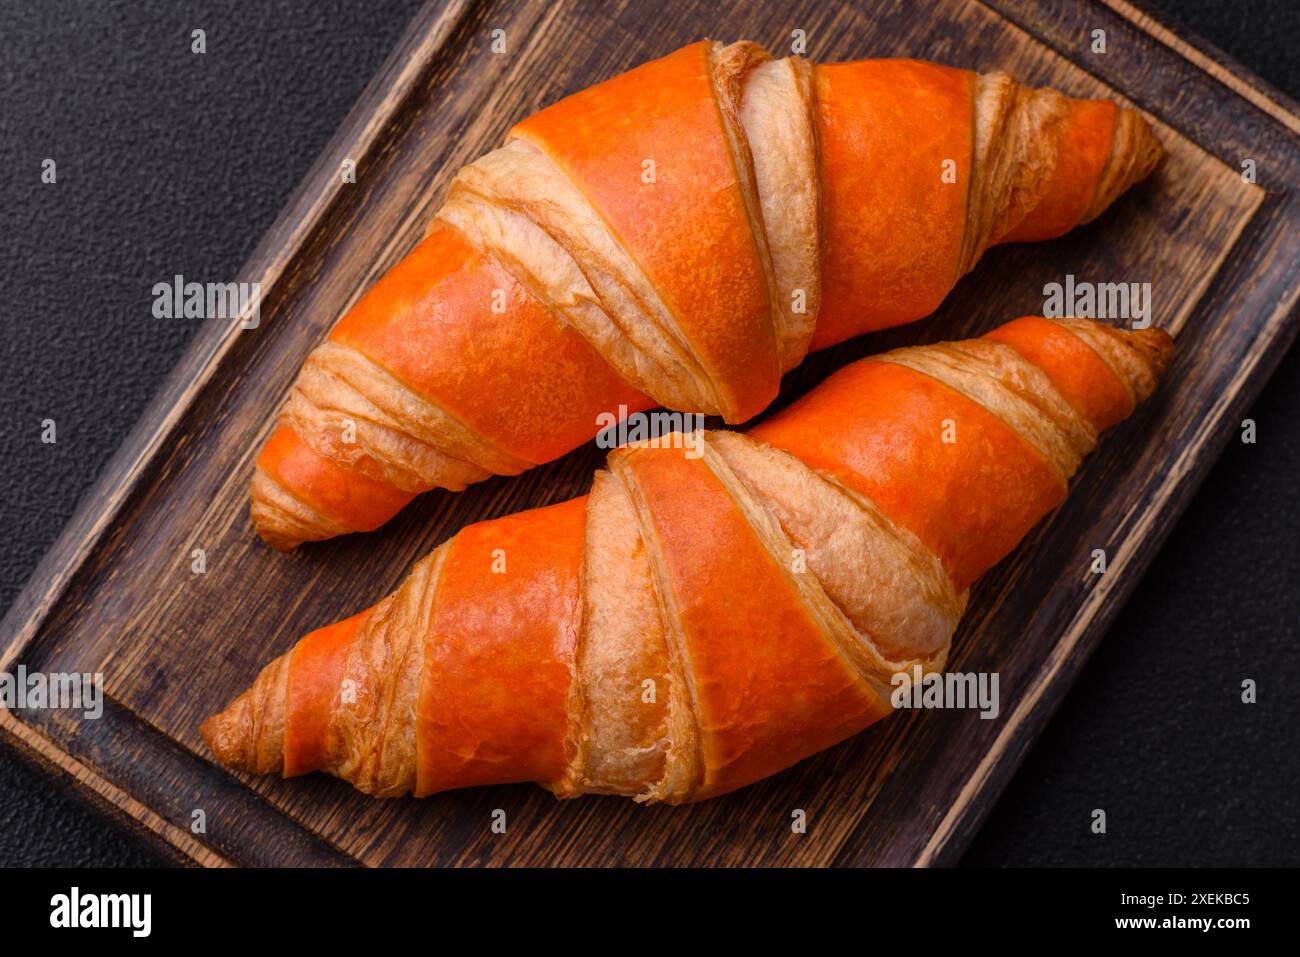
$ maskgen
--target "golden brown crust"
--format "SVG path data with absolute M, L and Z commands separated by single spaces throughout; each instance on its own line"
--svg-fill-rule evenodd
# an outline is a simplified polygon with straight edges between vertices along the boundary
M 1009 231 L 1039 202 L 1059 157 L 1058 129 L 1064 119 L 1066 99 L 1052 89 L 1036 90 L 1021 85 L 1005 73 L 980 74 L 976 82 L 974 137 L 970 190 L 967 195 L 967 218 L 958 275 L 969 272 L 995 240 Z
M 429 631 L 433 597 L 446 548 L 440 548 L 416 565 L 402 587 L 375 607 L 353 643 L 344 666 L 341 689 L 331 725 L 331 772 L 351 782 L 356 788 L 375 796 L 398 796 L 414 790 L 416 771 L 415 715 L 422 667 L 423 636 Z
M 782 366 L 785 371 L 799 364 L 806 354 L 815 328 L 821 292 L 821 227 L 815 107 L 809 63 L 799 57 L 768 61 L 752 71 L 745 81 L 740 116 L 751 151 L 765 232 L 773 265 Z
M 550 156 L 527 123 L 512 131 L 505 144 L 461 170 L 430 230 L 455 229 L 517 281 L 554 317 L 556 330 L 575 331 L 626 383 L 668 408 L 745 418 L 774 376 L 798 364 L 814 342 L 822 300 L 825 223 L 816 101 L 811 65 L 798 57 L 774 60 L 757 45 L 708 43 L 706 56 L 717 112 L 713 130 L 686 125 L 697 138 L 723 137 L 735 180 L 714 188 L 737 190 L 743 211 L 740 224 L 718 234 L 749 230 L 769 316 L 746 340 L 773 335 L 778 369 L 765 360 L 740 364 L 759 385 L 739 397 L 735 369 L 719 371 L 717 358 L 734 350 L 716 347 L 712 360 L 701 353 L 670 296 L 573 175 Z M 404 494 L 439 487 L 457 490 L 494 474 L 516 474 L 537 462 L 510 450 L 345 341 L 332 338 L 309 357 L 281 416 L 312 453 Z M 988 246 L 1009 235 L 1044 198 L 1064 151 L 1071 150 L 1065 119 L 1074 102 L 1051 90 L 1031 90 L 1000 72 L 975 77 L 971 107 L 971 156 L 955 157 L 965 190 L 965 222 L 959 226 L 960 248 L 952 281 L 972 269 Z M 1150 127 L 1133 109 L 1118 109 L 1100 182 L 1088 192 L 1073 186 L 1087 222 L 1156 166 L 1162 151 Z M 267 541 L 280 548 L 349 531 L 306 493 L 259 472 L 252 489 L 254 523 Z M 629 203 L 641 188 L 638 168 L 613 171 L 627 178 Z
M 740 41 L 729 45 L 714 44 L 711 60 L 714 84 L 723 127 L 736 171 L 749 229 L 755 240 L 769 299 L 769 321 L 772 334 L 777 340 L 777 354 L 782 355 L 784 317 L 783 296 L 778 290 L 769 238 L 751 144 L 743 117 L 743 102 L 750 78 L 772 58 L 761 46 L 748 41 Z
M 257 466 L 251 484 L 250 507 L 251 517 L 263 540 L 275 550 L 288 551 L 305 541 L 317 541 L 345 534 L 351 530 L 326 516 L 297 497 Z
M 880 361 L 894 362 L 935 378 L 991 411 L 1009 425 L 1056 467 L 1064 484 L 1073 476 L 1083 457 L 1095 447 L 1096 435 L 1090 425 L 1055 392 L 1044 373 L 1009 346 L 985 340 L 971 340 L 964 342 L 938 345 L 926 350 L 901 349 L 878 357 Z
M 875 649 L 870 658 L 896 671 L 918 659 L 927 667 L 938 667 L 965 602 L 937 560 L 912 535 L 889 520 L 866 497 L 843 486 L 832 477 L 812 470 L 788 453 L 736 433 L 710 432 L 708 443 L 742 484 L 771 515 L 788 541 L 788 559 L 792 567 L 805 567 L 819 582 L 826 595 L 854 627 L 860 640 Z
M 663 760 L 662 771 L 658 777 L 645 780 L 635 793 L 639 801 L 685 803 L 698 790 L 703 778 L 702 734 L 698 723 L 699 709 L 695 675 L 684 656 L 681 612 L 665 579 L 665 564 L 655 536 L 646 533 L 651 526 L 648 506 L 633 473 L 618 467 L 622 459 L 610 457 L 611 471 L 626 502 L 623 519 L 629 532 L 636 537 L 638 550 L 644 555 L 646 597 L 652 602 L 659 621 L 653 633 L 663 635 L 664 649 L 661 660 L 665 661 L 671 691 L 666 712 L 666 736 L 662 746 Z
M 570 714 L 577 746 L 574 761 L 556 792 L 565 796 L 586 793 L 640 794 L 647 782 L 662 779 L 669 742 L 668 709 L 674 689 L 665 636 L 651 582 L 649 561 L 635 525 L 635 513 L 620 480 L 607 471 L 597 472 L 587 507 L 582 626 Z
M 254 774 L 279 773 L 284 767 L 284 732 L 290 652 L 278 657 L 263 668 L 253 685 L 236 698 L 226 710 L 207 719 L 200 727 L 200 733 L 218 761 L 229 768 Z
M 938 552 L 888 510 L 898 505 L 885 485 L 878 503 L 830 461 L 816 466 L 753 436 L 711 431 L 688 443 L 679 434 L 615 451 L 580 513 L 570 509 L 573 562 L 574 595 L 561 601 L 528 591 L 520 609 L 544 608 L 577 637 L 564 662 L 563 714 L 528 715 L 528 722 L 561 728 L 563 764 L 539 782 L 562 798 L 599 792 L 673 804 L 702 799 L 772 771 L 879 718 L 897 672 L 941 670 L 968 596 Z M 379 797 L 409 793 L 418 783 L 420 715 L 438 714 L 441 685 L 422 685 L 426 636 L 455 637 L 434 627 L 443 601 L 466 603 L 462 593 L 440 593 L 454 538 L 419 563 L 397 591 L 360 616 L 321 630 L 264 669 L 253 686 L 201 729 L 222 764 L 251 772 L 326 770 Z M 1009 342 L 985 339 L 896 350 L 858 365 L 903 376 L 898 402 L 921 410 L 922 431 L 907 439 L 902 458 L 930 454 L 939 438 L 931 400 L 939 394 L 946 408 L 978 407 L 989 425 L 966 418 L 975 450 L 991 439 L 996 457 L 1020 443 L 1050 466 L 1037 481 L 1062 488 L 1097 438 L 1080 409 L 1094 405 L 1076 394 L 1075 407 L 1053 383 L 1118 397 L 1144 398 L 1167 363 L 1173 340 L 1161 331 L 1127 332 L 1080 319 L 1051 322 L 1019 319 Z M 485 740 L 471 715 L 440 715 L 441 747 L 472 756 Z M 972 510 L 992 514 L 1024 496 L 1001 485 L 983 488 Z M 797 407 L 782 414 L 809 435 L 822 434 L 838 407 L 801 413 Z M 549 555 L 556 524 L 535 519 L 528 550 Z M 504 709 L 520 687 L 476 688 L 471 699 Z M 1063 328 L 1076 338 L 1073 352 L 1033 352 L 1028 336 L 1050 344 Z M 782 753 L 775 721 L 808 719 L 812 725 L 793 729 L 798 745 Z M 803 641 L 796 666 L 771 667 L 786 641 Z M 969 502 L 956 491 L 965 474 L 958 472 L 952 499 L 935 504 L 957 518 Z M 1099 357 L 1082 384 L 1072 376 L 1089 348 Z M 765 585 L 738 605 L 753 573 L 767 576 Z M 784 624 L 765 635 L 766 600 Z M 441 681 L 456 681 L 458 662 L 441 662 Z M 499 659 L 486 670 L 467 670 L 490 686 Z M 797 704 L 812 686 L 830 698 Z M 486 568 L 461 580 L 461 587 L 495 573 Z M 972 461 L 984 476 L 993 462 L 977 454 Z M 860 394 L 838 392 L 836 401 L 861 402 Z M 484 523 L 476 540 L 497 540 Z M 524 552 L 505 549 L 501 557 L 517 561 Z M 491 761 L 508 760 L 497 741 Z M 463 741 L 446 731 L 464 722 Z M 530 588 L 547 576 L 523 575 Z M 752 719 L 737 704 L 767 716 Z
M 1164 158 L 1164 151 L 1151 126 L 1136 110 L 1126 107 L 1117 111 L 1114 139 L 1109 157 L 1093 199 L 1081 219 L 1082 224 L 1090 222 L 1099 216 L 1123 193 L 1154 171 Z
M 385 370 L 355 350 L 331 341 L 316 348 L 305 364 L 282 416 L 314 450 L 404 491 L 421 491 L 435 486 L 459 489 L 493 474 L 516 474 L 532 465 L 499 450 L 432 401 L 418 395 Z
M 615 237 L 590 203 L 540 150 L 525 140 L 514 139 L 461 170 L 454 181 L 442 217 L 464 228 L 471 237 L 496 251 L 555 312 L 588 340 L 624 379 L 670 408 L 718 409 L 719 402 L 702 368 L 648 277 Z M 490 210 L 498 210 L 499 222 L 491 225 Z
M 1166 371 L 1173 352 L 1173 341 L 1168 333 L 1161 329 L 1122 330 L 1103 324 L 1081 319 L 1054 320 L 1088 344 L 1113 371 L 1117 379 L 1127 387 L 1135 404 L 1146 400 L 1153 392 L 1159 379 Z

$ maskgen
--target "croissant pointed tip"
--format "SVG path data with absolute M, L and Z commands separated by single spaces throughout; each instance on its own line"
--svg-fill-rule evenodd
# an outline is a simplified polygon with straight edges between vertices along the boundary
M 1152 174 L 1165 161 L 1167 154 L 1150 121 L 1135 109 L 1125 107 L 1116 139 L 1115 147 L 1120 167 L 1120 173 L 1114 186 L 1112 199 Z
M 297 500 L 259 466 L 255 471 L 250 487 L 249 514 L 256 533 L 265 544 L 279 552 L 290 552 L 304 541 L 336 534 L 337 530 L 330 529 L 326 535 L 316 533 L 320 521 L 314 511 Z
M 287 656 L 281 656 L 266 666 L 252 686 L 243 692 L 222 711 L 206 719 L 199 727 L 201 737 L 218 762 L 231 770 L 262 774 L 280 771 L 284 763 L 284 707 L 287 670 Z
M 1129 134 L 1132 139 L 1131 148 L 1135 157 L 1137 171 L 1149 172 L 1162 162 L 1167 155 L 1162 143 L 1156 134 L 1151 121 L 1139 110 L 1130 106 L 1121 106 L 1121 125 L 1130 125 Z
M 1128 331 L 1129 344 L 1138 351 L 1146 362 L 1153 376 L 1158 379 L 1164 376 L 1172 359 L 1174 347 L 1174 338 L 1166 331 L 1155 327 Z
M 200 726 L 199 731 L 202 738 L 219 763 L 234 770 L 244 770 L 246 751 L 242 735 L 238 732 L 240 723 L 235 713 L 245 699 L 242 695 L 229 709 L 206 719 Z
M 1140 139 L 1142 151 L 1146 164 L 1144 176 L 1164 163 L 1168 154 L 1162 143 L 1156 134 L 1150 122 L 1142 118 Z
M 290 537 L 278 535 L 269 529 L 255 524 L 255 529 L 262 542 L 273 550 L 285 554 L 294 551 L 301 544 L 300 540 Z

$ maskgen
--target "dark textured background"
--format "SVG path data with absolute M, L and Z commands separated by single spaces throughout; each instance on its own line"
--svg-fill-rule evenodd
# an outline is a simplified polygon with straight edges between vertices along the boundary
M 199 4 L 162 0 L 109 3 L 6 0 L 0 16 L 0 259 L 0 451 L 0 607 L 7 607 L 185 347 L 195 325 L 148 322 L 153 282 L 174 275 L 232 278 L 415 12 L 419 0 Z M 1300 671 L 1294 646 L 1300 621 L 1300 518 L 1294 484 L 1300 465 L 1300 350 L 1293 349 L 1254 408 L 1259 442 L 1231 444 L 965 858 L 972 865 L 1300 864 Z M 155 859 L 130 833 L 96 815 L 8 751 L 0 748 L 0 865 L 139 865 Z M 1291 96 L 1300 98 L 1300 6 L 1293 0 L 1163 0 L 1150 6 L 1182 21 Z M 1262 701 L 1251 709 L 1237 702 L 1241 678 L 1256 677 Z M 194 26 L 207 30 L 208 55 L 191 56 L 188 37 Z M 40 162 L 50 156 L 58 162 L 57 186 L 39 184 Z M 1100 806 L 1108 813 L 1108 835 L 1089 833 L 1089 813 Z M 58 444 L 39 442 L 40 421 L 57 420 Z

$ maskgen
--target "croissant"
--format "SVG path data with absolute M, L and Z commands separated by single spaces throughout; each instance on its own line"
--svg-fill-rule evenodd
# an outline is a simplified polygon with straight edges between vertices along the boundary
M 754 44 L 701 41 L 556 103 L 512 128 L 504 145 L 460 171 L 423 241 L 358 301 L 307 360 L 257 463 L 251 489 L 251 514 L 260 536 L 277 549 L 382 525 L 421 491 L 460 488 L 495 474 L 510 475 L 557 457 L 597 435 L 601 413 L 661 406 L 744 422 L 772 401 L 782 376 L 811 350 L 928 315 L 991 244 L 1052 238 L 1094 218 L 1160 161 L 1161 148 L 1145 121 L 1133 110 L 1024 87 L 1001 72 L 983 75 L 918 61 L 885 59 L 816 66 L 798 57 L 775 60 Z
M 981 339 L 897 350 L 847 366 L 792 406 L 744 434 L 716 430 L 612 451 L 589 496 L 467 527 L 422 560 L 394 593 L 357 616 L 313 632 L 265 668 L 252 686 L 200 729 L 220 763 L 252 773 L 327 771 L 374 795 L 427 794 L 470 785 L 535 781 L 562 797 L 601 792 L 675 804 L 705 799 L 755 782 L 857 732 L 889 712 L 892 675 L 941 671 L 971 584 L 1064 498 L 1069 479 L 1102 430 L 1125 418 L 1153 390 L 1170 357 L 1173 341 L 1161 330 L 1120 331 L 1086 320 L 1015 319 Z

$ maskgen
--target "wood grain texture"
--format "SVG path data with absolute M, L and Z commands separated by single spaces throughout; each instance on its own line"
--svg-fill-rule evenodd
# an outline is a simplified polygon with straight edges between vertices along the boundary
M 222 322 L 207 326 L 6 618 L 0 636 L 0 669 L 103 671 L 110 700 L 102 721 L 73 721 L 56 713 L 0 713 L 0 730 L 196 863 L 425 865 L 430 864 L 949 864 L 957 859 L 1297 331 L 1293 308 L 1300 289 L 1300 144 L 1295 106 L 1217 53 L 1198 48 L 1125 3 L 941 0 L 871 4 L 702 2 L 545 4 L 463 0 L 425 8 L 238 277 L 263 282 L 262 326 L 249 332 Z M 1147 110 L 1170 154 L 1167 165 L 1095 223 L 1053 243 L 995 249 L 931 319 L 817 353 L 786 378 L 776 409 L 855 358 L 899 345 L 976 335 L 1011 316 L 1041 311 L 1043 284 L 1064 278 L 1152 282 L 1156 323 L 1177 333 L 1180 352 L 1163 391 L 1104 442 L 1079 475 L 1069 502 L 975 588 L 949 667 L 1000 672 L 1003 713 L 995 722 L 967 713 L 900 714 L 770 780 L 698 806 L 645 808 L 611 797 L 559 802 L 532 785 L 479 789 L 426 799 L 373 802 L 333 779 L 238 780 L 210 763 L 196 727 L 303 633 L 368 605 L 398 584 L 414 561 L 467 523 L 581 494 L 604 456 L 592 445 L 520 477 L 422 497 L 382 531 L 274 554 L 254 539 L 245 498 L 253 457 L 303 358 L 341 312 L 416 242 L 455 170 L 494 145 L 513 121 L 564 95 L 702 36 L 754 39 L 783 52 L 794 28 L 805 30 L 813 59 L 903 55 L 1010 73 L 1079 96 L 1114 96 Z M 1092 549 L 1108 550 L 1109 573 L 1088 574 Z M 340 183 L 342 159 L 357 160 L 358 184 Z M 1240 162 L 1255 159 L 1260 187 L 1242 182 Z M 794 808 L 808 813 L 808 834 L 789 833 Z M 1107 31 L 1107 54 L 1090 53 L 1091 30 Z M 192 549 L 206 550 L 207 574 L 190 574 Z M 206 811 L 207 833 L 190 834 L 193 809 Z M 490 52 L 490 31 L 505 30 L 507 53 Z M 491 833 L 491 812 L 507 811 L 507 834 Z

